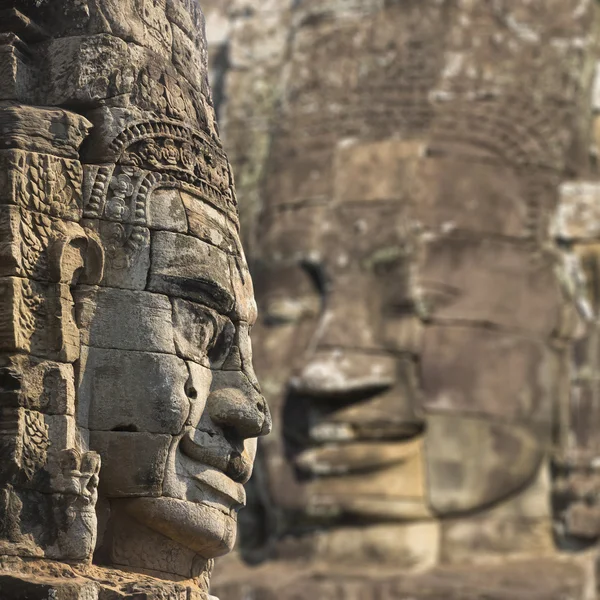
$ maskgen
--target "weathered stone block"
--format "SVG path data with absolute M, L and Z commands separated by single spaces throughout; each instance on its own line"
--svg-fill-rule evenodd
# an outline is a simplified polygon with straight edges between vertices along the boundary
M 405 183 L 409 200 L 414 207 L 414 216 L 424 227 L 436 231 L 461 230 L 486 235 L 501 235 L 522 238 L 528 234 L 528 190 L 518 172 L 510 166 L 489 160 L 485 155 L 478 156 L 478 149 L 471 149 L 472 157 L 467 150 L 463 149 L 463 155 L 459 152 L 454 156 L 428 157 L 420 161 Z
M 331 229 L 331 219 L 326 206 L 309 204 L 308 205 L 268 212 L 263 215 L 263 226 L 265 230 L 261 243 L 261 248 L 265 257 L 271 257 L 275 261 L 297 262 L 297 257 L 311 254 L 320 255 L 323 251 L 322 237 L 324 232 Z
M 180 191 L 176 189 L 160 189 L 153 192 L 150 197 L 148 204 L 148 225 L 149 229 L 165 230 L 183 233 L 188 233 L 188 222 Z
M 152 257 L 148 290 L 208 304 L 227 313 L 233 308 L 233 294 L 228 255 L 219 249 L 193 237 L 167 232 L 154 231 L 152 235 Z
M 77 162 L 79 158 L 78 150 L 91 127 L 91 123 L 85 118 L 77 113 L 59 109 L 21 105 L 12 105 L 4 106 L 0 111 L 0 123 L 3 133 L 1 145 L 2 150 L 15 149 L 72 159 Z M 16 152 L 21 160 L 28 158 L 23 152 Z
M 50 442 L 45 416 L 36 411 L 32 411 L 21 408 L 9 408 L 1 407 L 0 412 L 0 419 L 3 425 L 0 435 L 0 455 L 2 459 L 0 463 L 0 471 L 5 481 L 10 481 L 10 477 L 18 474 L 24 477 L 26 481 L 31 481 L 38 471 L 43 468 L 46 464 Z
M 19 39 L 15 36 L 10 36 L 10 38 L 4 40 L 0 48 L 0 93 L 0 99 L 5 100 L 14 100 L 26 98 L 33 99 L 34 93 L 35 75 L 30 65 L 22 52 L 23 46 Z
M 79 353 L 79 334 L 72 318 L 73 304 L 68 286 L 61 284 L 45 284 L 14 277 L 0 278 L 0 349 L 5 352 L 16 351 L 31 353 L 38 356 L 68 362 L 76 360 Z
M 283 134 L 273 141 L 271 152 L 268 170 L 269 176 L 265 182 L 265 194 L 269 199 L 269 209 L 282 205 L 296 205 L 306 202 L 325 202 L 333 196 L 334 188 L 332 177 L 334 170 L 334 150 L 329 147 L 305 147 L 293 138 L 293 134 L 286 132 L 285 138 Z M 293 159 L 294 169 L 288 166 Z
M 146 227 L 126 225 L 120 223 L 101 220 L 86 220 L 81 223 L 97 234 L 101 241 L 105 252 L 105 266 L 101 285 L 114 288 L 136 290 L 144 290 L 146 286 L 150 264 L 150 232 Z
M 89 274 L 91 279 L 99 279 L 102 271 L 102 253 L 95 243 L 88 238 L 84 230 L 75 223 L 13 206 L 4 206 L 0 205 L 0 234 L 2 241 L 0 245 L 0 276 L 18 276 L 43 281 L 71 283 L 81 275 L 80 271 L 85 270 L 82 279 Z
M 338 144 L 335 162 L 335 196 L 338 201 L 343 202 L 390 200 L 403 201 L 407 202 L 411 200 L 407 191 L 407 182 L 414 179 L 414 172 L 420 158 L 424 156 L 426 149 L 423 143 L 395 140 L 367 143 L 358 143 L 352 139 Z
M 436 565 L 440 549 L 441 535 L 440 524 L 434 521 L 424 521 L 412 523 L 377 525 L 363 529 L 356 527 L 340 528 L 333 531 L 328 535 L 317 537 L 315 553 L 324 559 L 340 565 L 357 566 L 364 563 L 374 554 L 380 557 L 378 563 L 383 570 L 387 567 L 398 569 L 426 569 Z
M 595 454 L 600 447 L 600 440 L 598 436 L 598 428 L 600 424 L 600 409 L 597 402 L 598 381 L 586 379 L 585 375 L 578 381 L 572 382 L 568 395 L 568 429 L 573 445 L 585 454 Z M 591 369 L 586 369 L 588 376 Z
M 551 522 L 550 491 L 551 484 L 548 466 L 543 464 L 533 482 L 526 489 L 520 490 L 495 506 L 464 518 L 445 519 L 442 526 L 441 562 L 445 564 L 459 564 L 467 562 L 474 556 L 484 559 L 500 558 L 517 552 L 537 556 L 551 555 L 554 551 L 554 545 Z
M 23 274 L 21 269 L 22 259 L 21 245 L 25 243 L 20 234 L 21 215 L 18 208 L 10 206 L 0 206 L 0 238 L 2 241 L 0 244 L 0 276 L 18 276 Z
M 74 415 L 75 405 L 74 375 L 72 365 L 37 359 L 33 357 L 20 354 L 18 355 L 0 355 L 0 402 L 1 406 L 21 407 L 42 412 L 47 414 Z
M 57 600 L 97 600 L 99 588 L 97 583 L 88 581 L 83 578 L 79 578 L 75 581 L 66 581 L 62 579 L 57 579 L 53 581 L 44 581 L 29 577 L 6 574 L 1 574 L 0 579 L 0 592 L 7 598 L 34 600 L 46 600 L 50 598 Z
M 241 253 L 240 255 L 229 256 L 229 264 L 232 284 L 235 300 L 235 305 L 232 318 L 246 323 L 255 323 L 257 316 L 257 306 L 254 294 L 254 290 L 252 278 L 246 262 L 245 256 Z
M 48 429 L 48 437 L 52 442 L 53 448 L 49 449 L 51 451 L 55 448 L 60 450 L 77 448 L 77 434 L 75 417 L 72 415 L 44 415 L 44 421 Z
M 91 430 L 140 431 L 156 434 L 161 433 L 178 434 L 189 416 L 190 403 L 184 391 L 189 374 L 184 361 L 172 355 L 156 353 L 82 347 L 78 393 L 81 403 L 78 412 L 78 424 Z M 105 398 L 112 398 L 108 404 Z
M 286 20 L 287 12 L 285 6 L 270 6 L 263 4 L 253 8 L 253 18 L 230 20 L 229 25 L 232 29 L 230 43 L 230 59 L 233 70 L 232 74 L 254 69 L 264 69 L 270 65 L 277 64 L 281 61 L 286 45 L 286 32 L 289 25 Z M 259 13 L 261 18 L 256 18 Z
M 197 36 L 199 25 L 204 26 L 205 22 L 202 12 L 197 4 L 192 4 L 186 0 L 168 0 L 166 4 L 166 15 L 168 20 L 179 27 L 191 37 Z
M 132 92 L 134 78 L 133 73 L 140 68 L 140 64 L 144 61 L 145 50 L 141 47 L 127 44 L 124 40 L 111 35 L 100 34 L 91 36 L 72 36 L 50 40 L 46 49 L 47 62 L 45 99 L 51 105 L 93 104 L 105 98 Z
M 551 226 L 551 234 L 556 238 L 567 241 L 596 240 L 600 237 L 600 184 L 592 181 L 574 181 L 563 183 L 560 188 L 559 202 Z
M 139 432 L 107 431 L 90 431 L 90 448 L 99 453 L 102 460 L 102 465 L 100 473 L 100 492 L 111 498 L 118 498 L 134 496 L 157 496 L 161 494 L 165 465 L 169 448 L 173 438 L 169 435 L 157 435 Z M 131 457 L 136 457 L 135 461 L 131 461 Z
M 81 332 L 82 343 L 99 348 L 122 350 L 133 350 L 174 354 L 175 351 L 171 301 L 165 296 L 148 292 L 121 290 L 115 288 L 81 287 L 75 293 L 77 322 Z
M 0 177 L 0 204 L 17 205 L 32 212 L 67 220 L 78 221 L 82 213 L 82 167 L 78 161 L 46 154 L 29 152 L 17 149 L 0 151 L 0 166 L 2 170 Z M 75 126 L 68 121 L 74 118 L 68 113 L 56 113 L 55 118 L 57 128 L 63 128 L 69 131 Z M 65 133 L 65 145 L 79 141 L 79 137 L 73 140 Z M 26 130 L 19 134 L 25 136 L 34 135 Z M 43 139 L 41 144 L 47 140 Z
M 580 538 L 596 540 L 600 533 L 600 509 L 597 505 L 591 506 L 581 502 L 573 504 L 569 509 L 566 518 L 566 524 L 569 534 Z
M 205 67 L 206 63 L 198 61 L 199 52 L 205 62 L 207 59 L 207 52 L 206 41 L 194 31 L 194 39 L 190 38 L 190 34 L 180 29 L 178 25 L 172 23 L 172 51 L 173 63 L 179 72 L 179 74 L 190 82 L 201 82 L 203 76 L 202 72 Z
M 189 234 L 226 252 L 231 253 L 236 251 L 231 233 L 230 227 L 224 214 L 218 211 L 200 199 L 193 196 L 185 192 L 181 192 L 181 197 L 185 206 L 185 211 L 189 225 Z

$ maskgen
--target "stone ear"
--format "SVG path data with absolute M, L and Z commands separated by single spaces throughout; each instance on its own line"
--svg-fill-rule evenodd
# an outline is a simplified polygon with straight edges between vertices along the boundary
M 66 284 L 83 283 L 91 285 L 96 285 L 102 280 L 104 268 L 104 251 L 100 241 L 96 234 L 89 229 L 85 229 L 73 222 L 62 223 L 59 230 L 51 241 L 48 248 L 50 277 L 53 282 Z
M 104 274 L 105 255 L 103 246 L 98 235 L 90 229 L 84 229 L 87 241 L 87 246 L 84 263 L 84 267 L 78 282 L 90 285 L 98 285 L 102 279 Z

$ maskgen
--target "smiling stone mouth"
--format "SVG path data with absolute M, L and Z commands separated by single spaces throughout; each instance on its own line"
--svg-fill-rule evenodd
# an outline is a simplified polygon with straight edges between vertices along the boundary
M 246 483 L 250 477 L 252 470 L 252 462 L 251 458 L 234 446 L 222 433 L 212 430 L 190 429 L 183 436 L 180 442 L 180 447 L 183 454 L 200 464 L 216 469 L 238 484 Z
M 381 442 L 362 441 L 343 443 L 330 443 L 306 450 L 297 455 L 295 461 L 296 466 L 302 473 L 318 476 L 333 476 L 354 473 L 374 471 L 405 462 L 411 459 L 421 451 L 422 445 L 422 436 L 405 441 Z
M 239 483 L 232 481 L 230 477 L 218 470 L 211 467 L 203 466 L 192 478 L 200 488 L 206 487 L 216 494 L 211 501 L 207 499 L 206 503 L 227 514 L 235 513 L 246 505 L 246 495 L 244 487 Z M 215 502 L 218 497 L 222 498 L 224 502 L 219 501 Z

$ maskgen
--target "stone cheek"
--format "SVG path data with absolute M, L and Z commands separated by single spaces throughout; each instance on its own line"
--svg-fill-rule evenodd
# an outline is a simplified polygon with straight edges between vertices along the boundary
M 81 357 L 81 379 L 78 390 L 79 398 L 78 417 L 82 426 L 87 426 L 92 430 L 108 431 L 113 430 L 176 434 L 181 432 L 189 413 L 189 401 L 185 394 L 185 385 L 189 375 L 184 361 L 173 355 L 148 352 L 111 350 L 83 347 Z
M 162 435 L 143 432 L 129 432 L 116 430 L 110 431 L 100 431 L 92 430 L 90 434 L 90 446 L 95 448 L 100 455 L 104 457 L 100 482 L 100 492 L 112 498 L 146 496 L 161 496 L 167 455 L 172 441 L 172 435 Z M 131 457 L 137 457 L 134 462 Z

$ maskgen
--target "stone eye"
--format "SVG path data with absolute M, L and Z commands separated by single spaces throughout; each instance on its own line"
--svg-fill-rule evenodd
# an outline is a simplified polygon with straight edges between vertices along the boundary
M 208 349 L 208 358 L 213 365 L 223 362 L 227 357 L 233 345 L 235 334 L 235 327 L 231 321 L 222 317 L 220 317 L 211 343 Z

